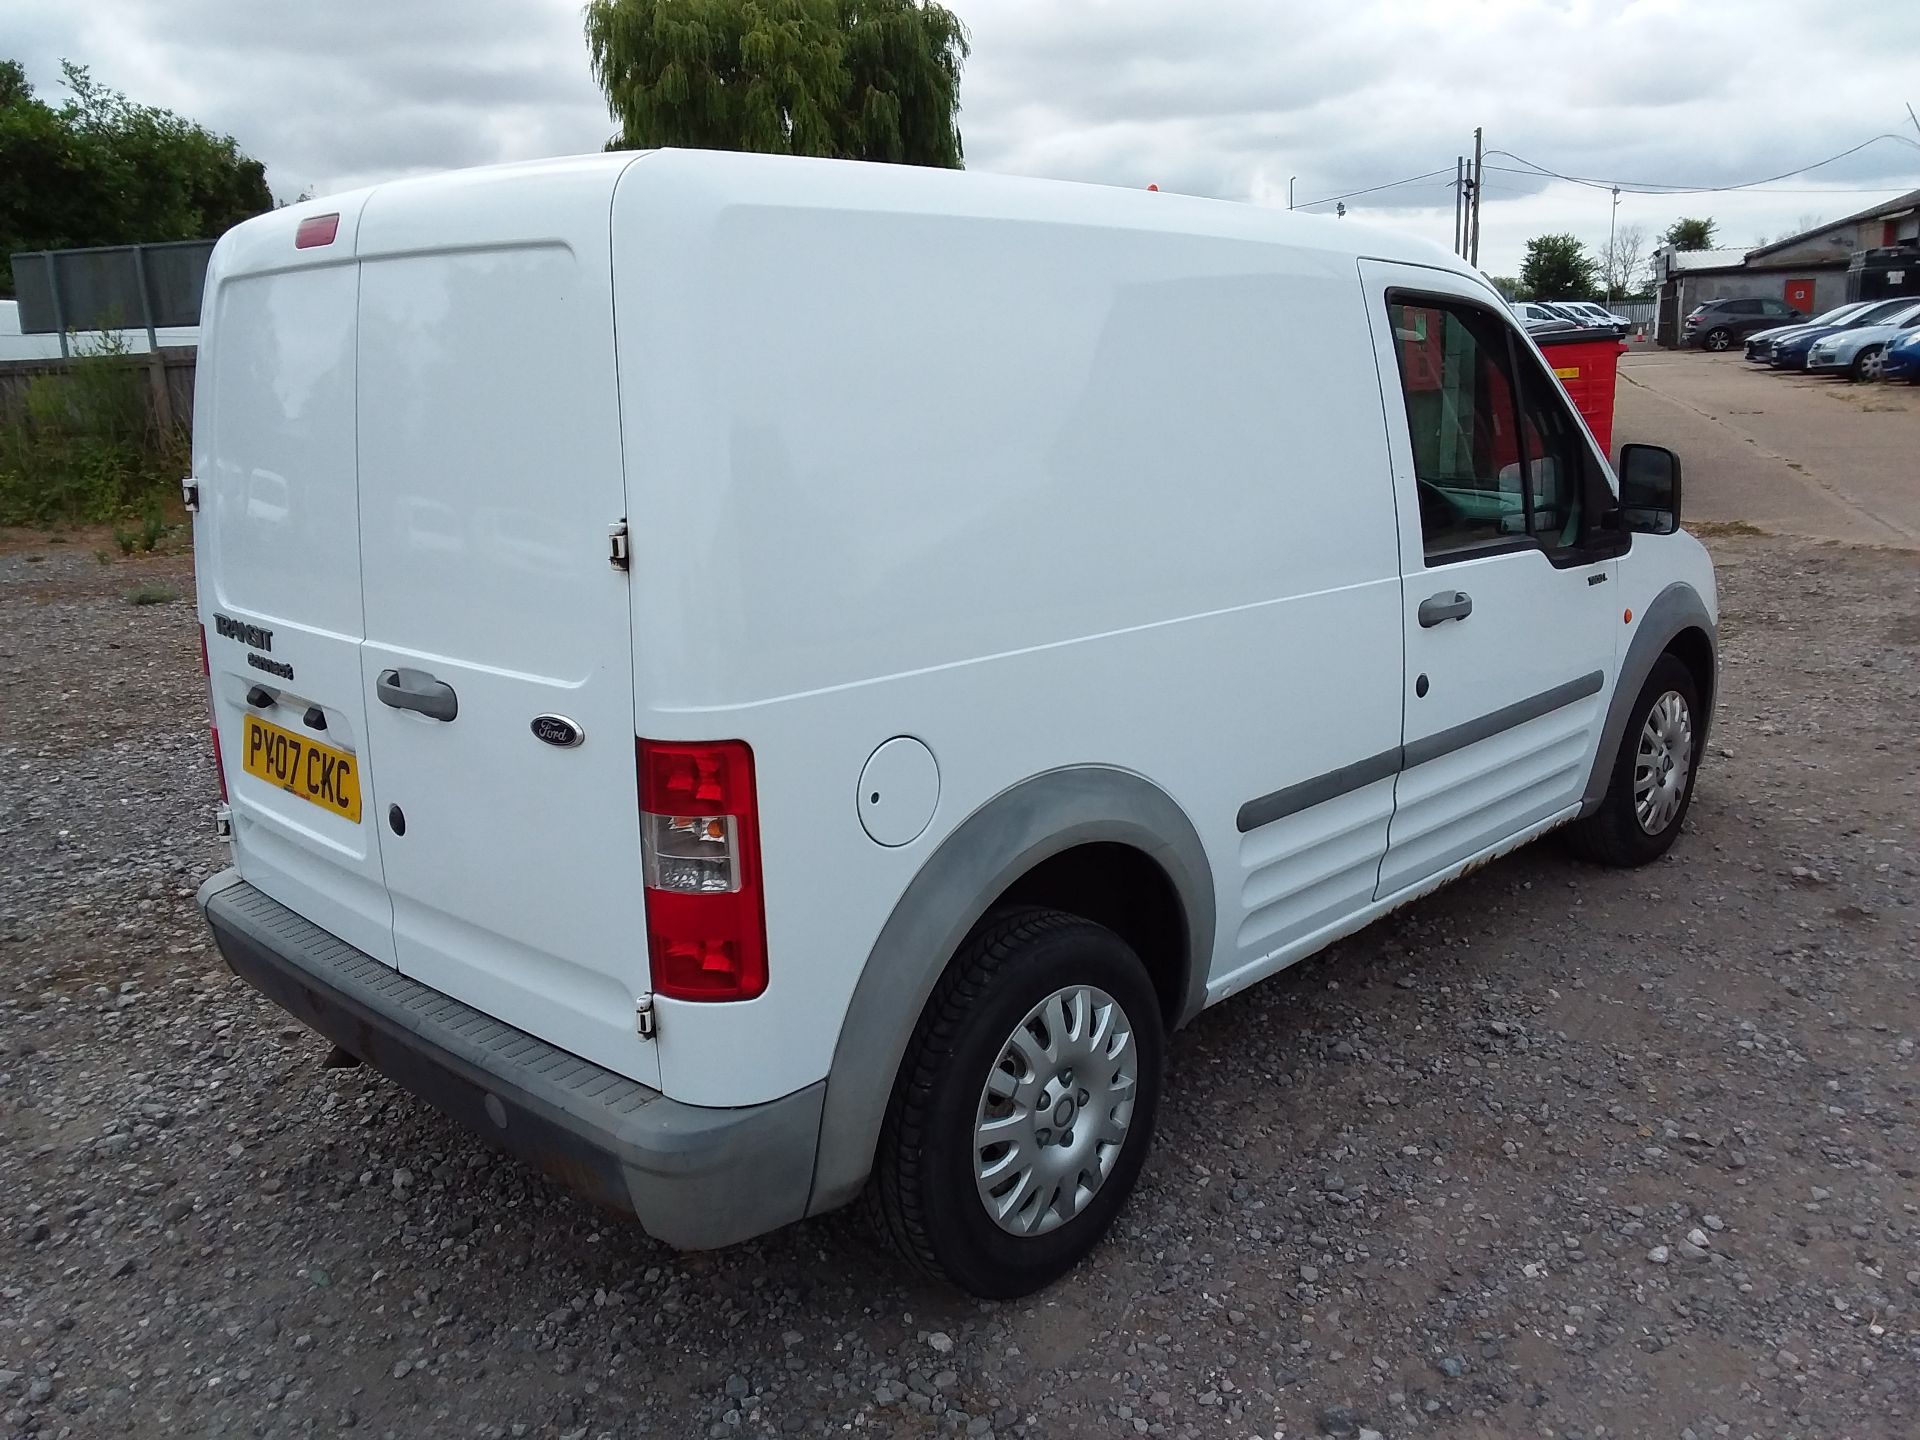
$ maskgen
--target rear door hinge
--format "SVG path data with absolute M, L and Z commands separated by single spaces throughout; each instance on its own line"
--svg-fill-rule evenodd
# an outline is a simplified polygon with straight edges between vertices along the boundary
M 180 484 L 184 508 L 191 513 L 197 513 L 200 508 L 200 484 L 196 477 L 189 475 L 181 480 Z
M 643 1038 L 651 1038 L 655 1036 L 657 1023 L 653 1000 L 651 993 L 639 995 L 636 1001 L 636 1027 L 638 1035 Z
M 609 563 L 618 570 L 625 571 L 629 569 L 629 524 L 623 519 L 609 527 Z

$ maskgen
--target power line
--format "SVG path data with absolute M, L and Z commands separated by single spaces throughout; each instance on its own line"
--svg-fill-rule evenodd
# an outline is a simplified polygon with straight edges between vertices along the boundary
M 1684 185 L 1676 183 L 1617 180 L 1566 174 L 1538 164 L 1510 150 L 1496 149 L 1487 153 L 1514 159 L 1528 169 L 1510 173 L 1533 173 L 1571 183 L 1609 190 L 1616 188 L 1634 193 L 1651 194 L 1670 194 L 1719 193 L 1750 189 L 1797 176 L 1848 157 L 1882 140 L 1889 140 L 1919 151 L 1920 144 L 1893 133 L 1887 132 L 1872 137 L 1836 154 L 1768 177 L 1726 185 Z M 1511 167 L 1491 167 L 1505 170 Z
M 1920 151 L 1920 144 L 1888 131 L 1874 136 L 1836 154 L 1773 176 L 1730 184 L 1697 186 L 1676 183 L 1617 180 L 1560 173 L 1506 149 L 1487 149 L 1487 156 L 1501 155 L 1516 160 L 1525 169 L 1485 163 L 1483 168 L 1509 174 L 1538 176 L 1594 188 L 1652 195 L 1682 195 L 1753 190 L 1835 163 L 1885 139 Z M 1409 177 L 1299 203 L 1294 208 L 1301 210 L 1431 181 L 1450 174 L 1445 166 Z M 1780 189 L 1760 193 L 1781 194 L 1857 194 L 1880 193 L 1886 186 L 1846 188 Z M 1452 189 L 1456 182 L 1450 178 L 1434 188 Z M 1503 193 L 1522 194 L 1527 192 L 1502 188 Z
M 1759 188 L 1747 187 L 1750 193 L 1765 195 L 1798 196 L 1844 195 L 1853 194 L 1885 194 L 1889 186 L 1884 185 L 1853 187 L 1784 188 Z M 1541 191 L 1504 184 L 1497 185 L 1489 182 L 1486 186 L 1488 193 L 1521 197 L 1537 196 Z M 1558 178 L 1541 176 L 1538 172 L 1488 164 L 1485 169 L 1499 171 L 1506 174 L 1533 176 L 1537 178 Z M 1661 191 L 1657 192 L 1633 192 L 1659 195 L 1681 195 L 1689 192 L 1681 191 Z
M 1296 208 L 1305 209 L 1318 205 L 1352 198 L 1432 179 L 1450 173 L 1452 167 L 1442 167 L 1431 171 L 1391 182 L 1300 203 Z

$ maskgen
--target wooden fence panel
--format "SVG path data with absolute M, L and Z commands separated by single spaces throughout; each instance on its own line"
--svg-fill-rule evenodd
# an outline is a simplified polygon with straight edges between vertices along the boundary
M 176 426 L 187 427 L 191 422 L 194 393 L 197 351 L 194 347 L 164 347 L 157 352 L 159 381 L 155 382 L 155 356 L 142 354 L 119 357 L 111 362 L 137 368 L 148 378 L 149 412 L 157 425 L 167 418 Z M 72 359 L 47 359 L 0 361 L 0 423 L 17 418 L 23 409 L 28 388 L 37 377 L 68 374 L 76 362 Z M 164 403 L 158 392 L 164 384 Z

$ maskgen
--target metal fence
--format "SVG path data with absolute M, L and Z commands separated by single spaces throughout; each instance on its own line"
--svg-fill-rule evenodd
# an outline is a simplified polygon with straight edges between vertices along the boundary
M 206 271 L 214 241 L 194 241 L 16 253 L 12 258 L 21 329 L 25 334 L 59 334 L 62 356 L 69 354 L 68 334 L 78 331 L 147 330 L 149 349 L 157 348 L 159 328 L 198 326 Z

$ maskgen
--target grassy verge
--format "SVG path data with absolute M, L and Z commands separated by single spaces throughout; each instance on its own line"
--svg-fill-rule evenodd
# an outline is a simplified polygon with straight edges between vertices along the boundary
M 45 527 L 111 523 L 122 554 L 155 550 L 168 531 L 171 496 L 190 463 L 190 438 L 185 426 L 160 426 L 149 411 L 147 376 L 139 362 L 111 343 L 74 361 L 68 371 L 34 376 L 0 416 L 0 524 Z

